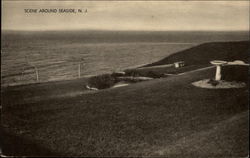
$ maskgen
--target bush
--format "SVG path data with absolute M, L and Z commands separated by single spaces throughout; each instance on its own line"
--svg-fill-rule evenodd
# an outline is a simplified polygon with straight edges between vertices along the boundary
M 127 70 L 126 72 L 126 76 L 139 77 L 144 77 L 157 78 L 164 77 L 164 75 L 160 73 L 153 71 L 148 71 L 138 70 L 132 69 L 134 70 Z
M 146 77 L 155 78 L 159 78 L 164 77 L 164 75 L 153 71 L 150 71 L 145 74 Z
M 207 82 L 213 86 L 217 86 L 219 83 L 219 82 L 213 79 L 211 79 Z
M 112 87 L 116 82 L 116 81 L 115 77 L 114 77 L 109 74 L 106 74 L 102 75 L 96 76 L 89 78 L 88 83 L 90 87 L 93 87 L 99 89 L 103 89 Z
M 228 66 L 223 66 L 222 69 L 221 73 L 222 75 L 222 80 L 230 81 L 234 81 L 247 82 L 248 80 L 249 68 L 248 66 L 236 65 L 230 65 Z
M 126 76 L 130 76 L 137 77 L 143 76 L 143 74 L 141 72 L 137 70 L 131 69 L 132 70 L 127 70 L 126 72 Z

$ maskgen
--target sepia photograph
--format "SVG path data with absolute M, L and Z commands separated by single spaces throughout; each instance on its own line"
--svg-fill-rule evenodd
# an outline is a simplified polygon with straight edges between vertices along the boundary
M 250 2 L 246 0 L 120 0 L 98 0 L 94 1 L 86 0 L 2 0 L 1 49 L 1 112 L 0 151 L 1 157 L 112 157 L 124 157 L 213 158 L 241 158 L 249 156 L 249 62 L 250 45 L 249 26 Z

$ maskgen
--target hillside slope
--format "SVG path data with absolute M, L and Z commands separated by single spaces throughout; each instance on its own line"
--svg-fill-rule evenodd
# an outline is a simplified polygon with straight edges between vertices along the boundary
M 243 117 L 243 121 L 236 119 L 232 127 L 227 120 L 247 111 L 248 111 L 248 89 L 225 89 L 217 90 L 205 89 L 194 87 L 191 83 L 198 80 L 213 77 L 216 69 L 212 68 L 207 70 L 193 72 L 167 78 L 157 79 L 150 81 L 113 89 L 100 90 L 96 93 L 88 94 L 67 98 L 57 98 L 49 100 L 44 100 L 39 102 L 15 105 L 4 105 L 2 117 L 4 129 L 10 133 L 34 143 L 47 148 L 53 153 L 59 153 L 66 156 L 155 156 L 163 154 L 164 156 L 177 155 L 180 157 L 189 153 L 190 149 L 186 147 L 185 140 L 183 143 L 184 150 L 180 152 L 178 143 L 186 138 L 196 147 L 195 151 L 199 153 L 205 153 L 206 157 L 210 156 L 237 157 L 247 156 L 248 152 L 246 147 L 246 143 L 248 136 L 247 124 L 245 124 L 247 117 Z M 13 147 L 20 149 L 18 154 L 25 155 L 31 154 L 27 151 L 29 147 L 25 141 Z M 212 130 L 214 127 L 227 129 L 227 131 L 232 131 L 237 127 L 237 132 L 229 132 L 226 137 L 220 134 L 221 130 Z M 3 151 L 7 156 L 12 150 L 13 146 L 6 146 Z M 164 152 L 165 146 L 173 145 L 172 153 Z M 221 126 L 221 121 L 226 121 L 225 125 Z M 204 134 L 201 133 L 206 133 L 205 136 L 210 140 L 204 140 Z M 39 152 L 32 155 L 44 155 Z M 205 144 L 207 148 L 198 144 Z M 158 154 L 159 149 L 164 151 Z M 219 139 L 220 143 L 214 143 Z M 229 144 L 228 138 L 232 139 Z M 199 141 L 203 139 L 205 143 Z M 234 148 L 238 150 L 230 150 Z
M 95 91 L 91 93 L 81 93 L 87 90 L 84 86 L 85 80 L 77 80 L 9 87 L 1 91 L 2 97 L 1 103 L 3 107 L 2 114 L 2 127 L 5 141 L 3 141 L 3 154 L 9 155 L 46 156 L 50 155 L 77 156 L 158 156 L 183 157 L 183 155 L 193 157 L 246 157 L 248 153 L 248 100 L 249 92 L 247 87 L 239 89 L 204 89 L 195 87 L 190 83 L 207 78 L 213 78 L 215 73 L 214 67 L 188 72 L 186 70 L 209 64 L 209 60 L 241 60 L 248 62 L 249 42 L 222 42 L 208 43 L 177 53 L 150 65 L 158 65 L 172 63 L 183 59 L 189 66 L 178 69 L 178 72 L 185 70 L 185 73 L 168 77 L 135 84 L 124 87 Z M 239 74 L 239 67 L 232 69 L 223 69 L 223 76 L 227 77 L 227 73 L 234 76 Z M 247 77 L 243 75 L 244 82 Z
M 154 66 L 158 65 L 169 64 L 179 61 L 184 61 L 186 65 L 199 65 L 210 64 L 209 61 L 214 60 L 224 60 L 229 61 L 240 60 L 244 61 L 248 63 L 249 61 L 250 41 L 241 41 L 239 42 L 217 42 L 205 43 L 195 47 L 179 52 L 178 52 L 163 59 L 154 63 L 146 65 L 147 66 Z

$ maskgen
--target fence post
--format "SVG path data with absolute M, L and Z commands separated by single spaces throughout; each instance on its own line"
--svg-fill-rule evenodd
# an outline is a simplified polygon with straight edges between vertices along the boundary
M 79 62 L 78 67 L 78 78 L 82 77 L 81 76 L 81 62 Z
M 39 82 L 39 78 L 38 69 L 34 66 L 36 73 L 36 81 Z
M 19 78 L 21 81 L 24 77 L 24 70 L 25 72 L 24 67 L 22 67 L 22 74 Z

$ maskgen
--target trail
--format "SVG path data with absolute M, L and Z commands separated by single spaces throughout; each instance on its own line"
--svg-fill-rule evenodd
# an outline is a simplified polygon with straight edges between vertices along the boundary
M 176 74 L 179 75 L 184 75 L 188 73 L 196 72 L 204 70 L 206 70 L 216 67 L 214 66 L 210 66 L 208 67 L 202 68 L 190 71 L 189 71 L 182 73 Z

